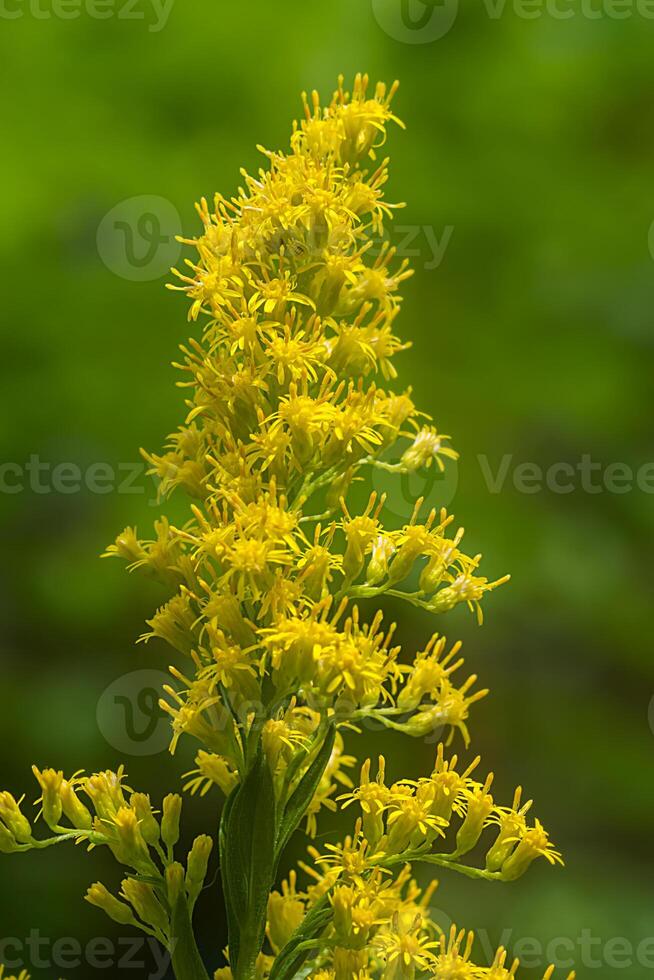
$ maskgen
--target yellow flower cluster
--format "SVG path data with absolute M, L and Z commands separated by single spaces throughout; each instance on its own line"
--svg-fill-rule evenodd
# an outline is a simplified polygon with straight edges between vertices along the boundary
M 471 776 L 479 763 L 478 757 L 460 773 L 457 769 L 458 760 L 456 754 L 446 761 L 442 742 L 438 747 L 435 766 L 431 776 L 417 780 L 401 780 L 388 786 L 385 782 L 385 759 L 380 757 L 377 778 L 370 780 L 370 759 L 362 766 L 360 785 L 343 797 L 345 807 L 355 802 L 361 811 L 354 838 L 365 857 L 366 867 L 384 866 L 428 853 L 428 862 L 450 866 L 477 846 L 485 829 L 492 826 L 496 829 L 495 838 L 487 850 L 485 869 L 458 866 L 457 869 L 475 876 L 511 880 L 520 877 L 538 855 L 546 858 L 551 864 L 562 863 L 560 855 L 551 845 L 547 834 L 539 821 L 529 826 L 526 818 L 533 801 L 521 805 L 522 788 L 517 788 L 511 807 L 498 806 L 489 792 L 494 778 L 491 772 L 482 783 Z M 334 864 L 336 857 L 323 858 L 316 854 L 316 862 Z M 337 856 L 339 849 L 327 845 Z M 432 850 L 437 844 L 439 853 Z
M 304 892 L 298 890 L 294 872 L 269 899 L 267 936 L 273 955 L 259 957 L 258 974 L 264 977 L 274 966 L 274 961 L 306 918 L 309 909 L 324 905 L 329 908 L 330 924 L 314 967 L 307 975 L 312 980 L 370 980 L 378 977 L 384 980 L 414 980 L 417 976 L 431 977 L 435 980 L 510 980 L 515 977 L 519 964 L 517 960 L 509 961 L 507 950 L 498 948 L 492 963 L 486 967 L 476 965 L 471 959 L 475 935 L 453 925 L 446 934 L 432 917 L 431 899 L 438 883 L 434 880 L 423 893 L 411 875 L 409 867 L 405 866 L 394 880 L 385 877 L 381 870 L 368 871 L 364 877 L 350 869 L 346 877 L 322 879 L 309 869 L 315 880 Z M 229 980 L 229 969 L 216 972 L 216 980 Z M 546 970 L 543 980 L 550 980 L 554 972 L 552 966 Z M 568 980 L 575 980 L 573 972 L 568 975 Z
M 392 391 L 396 355 L 407 347 L 395 334 L 402 282 L 412 273 L 387 243 L 372 251 L 395 207 L 383 200 L 389 161 L 379 156 L 390 123 L 400 123 L 390 107 L 397 86 L 369 88 L 367 76 L 357 76 L 351 93 L 340 84 L 326 108 L 315 93 L 304 101 L 304 118 L 294 126 L 288 153 L 262 149 L 266 167 L 244 179 L 237 195 L 197 206 L 203 229 L 176 287 L 190 298 L 190 320 L 203 325 L 180 350 L 187 415 L 161 455 L 145 454 L 163 497 L 181 487 L 193 498 L 187 521 L 175 526 L 163 515 L 147 540 L 128 527 L 106 551 L 158 580 L 166 591 L 141 640 L 162 639 L 177 655 L 161 703 L 171 720 L 171 751 L 188 735 L 199 744 L 194 770 L 185 775 L 184 789 L 204 796 L 216 787 L 226 796 L 218 838 L 229 929 L 228 965 L 216 978 L 288 980 L 299 973 L 323 979 L 514 977 L 503 949 L 487 969 L 471 964 L 472 935 L 454 930 L 444 937 L 428 917 L 432 886 L 422 895 L 407 865 L 413 859 L 475 877 L 517 879 L 537 857 L 561 861 L 539 821 L 529 825 L 519 789 L 510 808 L 496 804 L 490 792 L 492 776 L 478 782 L 472 775 L 479 760 L 462 767 L 444 753 L 457 731 L 467 748 L 469 707 L 485 695 L 474 674 L 457 681 L 460 646 L 435 633 L 420 652 L 406 656 L 380 611 L 367 614 L 368 600 L 391 596 L 438 615 L 465 603 L 482 622 L 482 600 L 509 576 L 491 581 L 479 571 L 481 556 L 462 551 L 463 532 L 444 509 L 427 509 L 421 499 L 400 526 L 388 516 L 383 494 L 358 502 L 355 484 L 374 468 L 407 475 L 434 465 L 442 469 L 459 456 L 445 436 L 416 410 L 408 390 Z M 37 769 L 43 818 L 53 836 L 38 840 L 13 795 L 0 793 L 0 852 L 17 852 L 73 839 L 108 847 L 129 872 L 117 897 L 95 883 L 86 898 L 120 923 L 137 926 L 172 950 L 176 976 L 208 977 L 192 937 L 191 916 L 206 875 L 212 838 L 197 838 L 183 867 L 175 858 L 182 799 L 168 795 L 158 817 L 146 796 L 126 788 L 122 769 L 90 776 Z M 349 774 L 356 762 L 343 739 L 369 720 L 410 736 L 444 735 L 430 777 L 386 784 L 383 758 L 374 779 L 366 762 L 356 788 Z M 302 820 L 313 837 L 322 811 L 358 805 L 353 836 L 310 852 L 309 885 L 299 892 L 294 872 L 277 892 L 274 887 L 280 854 Z M 492 830 L 483 868 L 461 861 Z
M 362 768 L 360 785 L 342 798 L 344 807 L 356 802 L 361 811 L 353 834 L 339 844 L 326 844 L 325 853 L 309 848 L 311 863 L 300 865 L 312 881 L 306 891 L 299 893 L 295 874 L 269 900 L 267 934 L 274 954 L 278 954 L 310 911 L 328 900 L 332 911 L 329 937 L 325 937 L 314 975 L 326 979 L 413 977 L 420 973 L 440 977 L 513 977 L 519 963 L 506 967 L 506 950 L 499 950 L 493 964 L 486 969 L 471 962 L 473 935 L 454 929 L 447 938 L 430 918 L 429 903 L 436 881 L 418 903 L 419 889 L 410 876 L 410 861 L 422 861 L 474 877 L 503 881 L 516 880 L 539 855 L 552 864 L 563 862 L 537 819 L 531 827 L 526 820 L 532 801 L 521 804 L 521 789 L 517 788 L 511 807 L 497 805 L 489 791 L 494 777 L 490 774 L 483 783 L 472 778 L 479 758 L 459 772 L 456 755 L 446 760 L 442 743 L 438 747 L 434 770 L 429 778 L 385 784 L 385 758 L 380 757 L 377 777 L 371 781 L 369 759 Z M 482 868 L 461 863 L 461 858 L 476 848 L 486 828 L 494 830 Z M 402 869 L 396 878 L 389 877 L 397 866 Z
M 41 790 L 39 815 L 47 825 L 53 836 L 45 839 L 35 837 L 30 823 L 21 810 L 22 800 L 16 801 L 9 792 L 0 793 L 0 852 L 15 853 L 48 847 L 69 840 L 88 843 L 89 848 L 106 845 L 117 861 L 128 869 L 119 897 L 113 896 L 101 882 L 90 886 L 86 896 L 87 902 L 102 909 L 116 922 L 138 928 L 172 950 L 175 940 L 173 921 L 175 907 L 180 900 L 190 916 L 203 886 L 213 845 L 212 839 L 205 834 L 195 839 L 184 866 L 175 860 L 175 848 L 179 841 L 182 797 L 171 793 L 164 799 L 160 816 L 153 809 L 147 794 L 134 792 L 125 785 L 123 767 L 116 772 L 104 771 L 87 777 L 80 772 L 66 779 L 63 772 L 34 766 L 32 770 Z

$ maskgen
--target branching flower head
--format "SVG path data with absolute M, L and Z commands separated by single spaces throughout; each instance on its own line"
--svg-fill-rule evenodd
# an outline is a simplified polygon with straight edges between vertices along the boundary
M 415 407 L 409 390 L 398 386 L 397 356 L 407 349 L 397 330 L 402 287 L 412 271 L 390 244 L 372 249 L 398 206 L 384 200 L 389 160 L 380 155 L 390 126 L 402 125 L 391 107 L 398 85 L 373 87 L 359 74 L 348 92 L 342 79 L 325 107 L 316 92 L 304 97 L 304 116 L 294 125 L 288 151 L 261 150 L 264 164 L 256 174 L 245 173 L 237 195 L 199 201 L 200 235 L 185 242 L 194 250 L 172 287 L 188 296 L 193 336 L 181 348 L 180 373 L 186 416 L 161 453 L 144 453 L 163 500 L 181 489 L 192 498 L 186 517 L 175 523 L 162 514 L 148 538 L 126 527 L 105 552 L 159 582 L 163 596 L 141 640 L 166 644 L 175 659 L 160 704 L 171 720 L 171 752 L 182 739 L 195 742 L 195 768 L 184 775 L 184 790 L 223 803 L 217 840 L 229 932 L 226 965 L 214 974 L 221 980 L 290 980 L 299 974 L 319 980 L 513 978 L 518 968 L 501 948 L 488 968 L 473 964 L 473 934 L 455 928 L 444 937 L 428 912 L 434 881 L 423 893 L 411 874 L 411 862 L 490 881 L 514 881 L 538 858 L 555 865 L 562 859 L 518 789 L 509 807 L 494 800 L 492 774 L 476 779 L 479 758 L 462 762 L 448 750 L 455 739 L 468 749 L 470 715 L 487 690 L 462 672 L 461 646 L 436 633 L 416 652 L 400 641 L 396 627 L 374 603 L 388 596 L 438 616 L 465 605 L 482 621 L 482 604 L 509 576 L 490 579 L 480 571 L 481 556 L 464 551 L 464 533 L 444 507 L 427 508 L 420 498 L 399 527 L 379 493 L 360 501 L 356 485 L 375 470 L 405 474 L 453 465 L 459 456 L 450 439 Z M 209 980 L 191 928 L 194 906 L 205 889 L 217 820 L 208 801 L 207 834 L 196 838 L 182 863 L 181 796 L 170 792 L 158 807 L 128 786 L 123 767 L 89 776 L 35 767 L 44 835 L 36 835 L 17 798 L 0 792 L 0 853 L 15 853 L 71 840 L 108 848 L 126 873 L 118 894 L 95 882 L 85 898 L 117 922 L 140 929 L 170 950 L 176 976 Z M 385 760 L 364 762 L 355 786 L 352 740 L 367 725 L 438 743 L 433 771 L 420 779 L 391 779 Z M 299 870 L 276 888 L 278 865 L 290 838 L 301 824 L 318 841 Z M 342 841 L 324 840 L 323 820 L 337 808 L 355 815 L 351 831 Z

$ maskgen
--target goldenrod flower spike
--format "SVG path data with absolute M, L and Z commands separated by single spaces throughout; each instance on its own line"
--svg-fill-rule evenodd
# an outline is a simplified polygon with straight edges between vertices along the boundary
M 216 972 L 218 980 L 287 980 L 302 974 L 318 980 L 414 980 L 416 976 L 512 979 L 518 968 L 501 949 L 489 968 L 473 964 L 473 934 L 454 928 L 446 938 L 429 915 L 434 880 L 423 893 L 411 876 L 411 861 L 494 882 L 517 880 L 539 856 L 552 865 L 562 860 L 519 789 L 509 807 L 494 800 L 491 774 L 476 778 L 479 758 L 461 762 L 447 749 L 455 739 L 468 749 L 471 710 L 489 691 L 462 668 L 461 645 L 436 632 L 417 652 L 402 647 L 396 626 L 370 601 L 390 596 L 437 615 L 465 604 L 482 622 L 482 604 L 509 576 L 491 580 L 480 572 L 481 556 L 464 551 L 464 532 L 442 506 L 429 508 L 418 498 L 400 523 L 389 514 L 384 494 L 372 493 L 361 508 L 353 489 L 372 470 L 410 475 L 436 465 L 441 471 L 459 459 L 450 439 L 415 407 L 410 389 L 395 389 L 398 355 L 410 346 L 398 336 L 402 285 L 412 272 L 387 243 L 375 248 L 397 206 L 384 200 L 390 161 L 380 154 L 390 126 L 402 125 L 391 106 L 397 90 L 358 74 L 348 91 L 342 78 L 327 105 L 312 92 L 284 152 L 261 148 L 263 165 L 255 175 L 244 172 L 237 195 L 199 201 L 200 235 L 185 242 L 194 250 L 172 287 L 188 296 L 192 337 L 181 346 L 179 386 L 185 398 L 182 423 L 159 453 L 143 452 L 162 501 L 180 489 L 190 497 L 187 513 L 174 522 L 162 513 L 148 538 L 127 526 L 104 552 L 160 583 L 161 598 L 140 640 L 164 642 L 173 662 L 159 704 L 170 718 L 170 751 L 187 737 L 195 741 L 195 768 L 183 776 L 183 790 L 223 802 L 219 830 L 211 802 L 206 830 L 182 850 L 181 797 L 173 792 L 157 803 L 127 785 L 124 768 L 87 775 L 34 767 L 39 790 L 36 831 L 15 796 L 0 791 L 0 853 L 15 853 L 71 841 L 109 849 L 126 872 L 118 897 L 96 882 L 85 898 L 118 922 L 139 928 L 169 948 L 176 977 L 209 980 L 192 932 L 195 902 L 218 900 L 211 863 L 216 840 L 229 930 L 225 966 Z M 434 770 L 420 779 L 395 779 L 384 759 L 364 762 L 355 786 L 352 737 L 363 728 L 378 727 L 437 742 Z M 322 843 L 279 888 L 276 870 L 289 839 L 300 826 Z M 342 842 L 324 841 L 325 814 L 352 806 L 355 826 Z

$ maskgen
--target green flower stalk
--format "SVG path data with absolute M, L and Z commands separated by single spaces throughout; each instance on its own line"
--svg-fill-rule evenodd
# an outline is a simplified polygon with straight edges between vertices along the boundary
M 462 672 L 460 646 L 435 633 L 418 652 L 404 652 L 374 601 L 389 595 L 438 615 L 465 603 L 482 623 L 482 601 L 509 576 L 492 581 L 480 573 L 480 555 L 467 555 L 452 516 L 416 500 L 410 519 L 399 526 L 387 516 L 384 496 L 373 493 L 361 508 L 352 487 L 374 469 L 406 474 L 451 464 L 458 453 L 413 404 L 409 390 L 394 390 L 396 355 L 406 348 L 394 331 L 409 267 L 387 243 L 371 254 L 396 206 L 384 201 L 389 161 L 378 156 L 390 124 L 401 124 L 390 107 L 398 85 L 369 89 L 367 77 L 357 76 L 351 94 L 340 85 L 324 109 L 316 93 L 304 101 L 304 116 L 293 128 L 289 153 L 262 150 L 266 164 L 254 177 L 245 173 L 237 197 L 200 201 L 201 236 L 187 243 L 196 250 L 174 287 L 189 296 L 194 335 L 182 348 L 180 385 L 187 394 L 185 419 L 162 454 L 145 454 L 164 497 L 181 488 L 192 498 L 187 521 L 177 527 L 162 515 L 148 541 L 127 527 L 106 551 L 161 582 L 163 598 L 142 639 L 163 640 L 176 659 L 160 702 L 171 719 L 171 752 L 187 736 L 199 743 L 195 770 L 184 775 L 183 789 L 208 797 L 206 833 L 196 839 L 184 861 L 179 849 L 182 797 L 171 792 L 159 808 L 126 786 L 123 768 L 90 776 L 35 769 L 48 836 L 36 836 L 13 796 L 0 793 L 0 852 L 16 853 L 69 840 L 108 847 L 127 873 L 118 897 L 97 882 L 85 897 L 119 923 L 136 926 L 168 947 L 179 980 L 206 980 L 224 952 L 218 980 L 289 980 L 299 975 L 324 980 L 513 977 L 518 969 L 502 948 L 485 968 L 472 963 L 473 935 L 456 928 L 444 936 L 428 914 L 434 881 L 423 894 L 411 876 L 411 862 L 496 882 L 516 880 L 539 857 L 554 865 L 562 860 L 518 788 L 509 806 L 491 796 L 492 775 L 477 777 L 478 757 L 462 763 L 448 750 L 455 736 L 468 748 L 470 708 L 488 692 Z M 351 744 L 357 731 L 372 721 L 405 736 L 441 735 L 432 771 L 419 780 L 388 780 L 385 760 L 363 762 L 356 782 Z M 287 844 L 300 825 L 313 837 L 331 810 L 354 808 L 352 831 L 342 842 L 328 842 L 279 885 L 277 871 Z M 213 850 L 217 852 L 229 930 L 224 949 L 200 955 L 191 923 L 196 902 L 218 903 L 218 889 L 208 885 Z

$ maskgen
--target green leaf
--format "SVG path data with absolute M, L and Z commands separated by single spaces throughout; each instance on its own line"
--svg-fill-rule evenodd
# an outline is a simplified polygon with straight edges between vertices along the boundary
M 329 893 L 322 897 L 307 914 L 288 942 L 276 957 L 268 980 L 291 980 L 297 974 L 305 960 L 313 941 L 332 919 L 332 911 L 329 901 Z
M 260 744 L 253 764 L 242 783 L 230 796 L 223 812 L 219 834 L 222 880 L 228 919 L 230 960 L 236 980 L 250 977 L 264 940 L 268 900 L 281 853 L 310 805 L 332 753 L 336 727 L 330 725 L 320 749 L 290 797 L 279 826 L 277 827 L 275 792 L 271 773 Z M 301 926 L 293 951 L 291 965 L 304 961 L 306 950 L 295 953 L 295 947 L 312 939 L 331 917 L 331 909 L 323 907 L 321 911 L 313 911 L 304 919 L 311 934 L 305 935 Z
M 277 837 L 276 852 L 277 862 L 285 847 L 307 810 L 318 787 L 332 753 L 335 737 L 335 726 L 330 724 L 324 741 L 316 757 L 303 776 L 289 800 L 284 812 Z
M 255 760 L 244 780 L 230 798 L 221 830 L 222 873 L 228 915 L 230 960 L 235 977 L 240 978 L 250 976 L 264 940 L 268 898 L 272 887 L 275 869 L 276 807 L 273 779 L 260 745 Z
M 238 861 L 238 855 L 234 853 L 233 844 L 229 837 L 228 831 L 231 811 L 236 797 L 241 787 L 237 785 L 227 799 L 222 812 L 219 830 L 219 845 L 220 867 L 224 899 L 227 917 L 230 959 L 235 963 L 238 959 L 239 949 L 239 916 L 237 910 L 237 906 L 242 909 L 246 903 L 245 895 L 239 895 L 239 880 L 237 875 Z
M 190 915 L 185 896 L 180 893 L 173 909 L 172 916 L 172 925 L 171 948 L 173 969 L 177 980 L 209 980 L 208 976 L 198 950 L 193 932 Z

